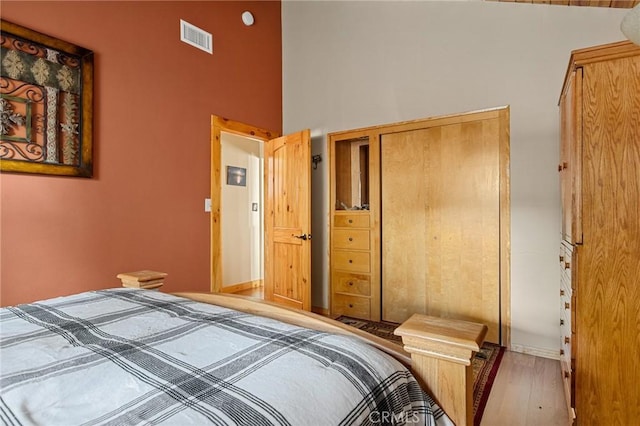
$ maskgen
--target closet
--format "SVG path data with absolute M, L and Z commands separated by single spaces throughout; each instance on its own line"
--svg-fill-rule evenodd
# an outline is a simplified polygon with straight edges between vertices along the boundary
M 401 323 L 414 313 L 483 322 L 490 328 L 486 341 L 508 343 L 509 307 L 509 108 L 505 107 L 332 133 L 328 135 L 330 164 L 330 238 L 331 314 L 371 320 Z
M 561 366 L 568 406 L 577 423 L 584 425 L 624 425 L 637 424 L 640 413 L 640 250 L 640 47 L 627 41 L 572 51 L 559 103 L 561 119 L 560 180 L 562 204 L 562 238 L 559 257 L 561 274 L 560 292 Z

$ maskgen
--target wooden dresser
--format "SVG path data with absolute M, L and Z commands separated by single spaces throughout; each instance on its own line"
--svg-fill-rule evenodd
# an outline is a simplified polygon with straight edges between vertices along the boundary
M 579 425 L 637 425 L 640 418 L 640 47 L 627 41 L 572 51 L 560 101 L 561 124 L 560 179 L 562 203 L 562 239 L 559 258 L 561 273 L 560 298 L 561 366 L 569 410 Z
M 334 217 L 333 236 L 332 242 L 333 248 L 333 266 L 332 270 L 333 296 L 333 312 L 357 318 L 371 319 L 371 266 L 370 221 L 368 212 L 360 213 L 352 213 L 336 212 Z

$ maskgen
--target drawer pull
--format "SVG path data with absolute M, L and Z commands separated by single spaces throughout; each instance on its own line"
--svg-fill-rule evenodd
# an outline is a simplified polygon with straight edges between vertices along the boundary
M 560 319 L 560 324 L 561 326 L 564 325 L 564 320 L 562 319 Z
M 559 257 L 560 262 L 563 262 L 564 261 L 564 257 L 565 256 L 561 255 Z
M 563 349 L 560 349 L 560 355 L 564 355 L 565 353 Z
M 353 223 L 353 220 L 352 219 L 348 219 L 348 223 Z
M 354 238 L 350 237 L 349 236 L 348 241 L 352 242 L 354 240 L 352 239 Z
M 570 263 L 569 262 L 565 262 L 564 268 L 567 269 L 571 268 L 570 267 Z
M 561 289 L 560 291 L 560 295 L 563 296 L 565 295 L 565 291 Z
M 567 309 L 570 309 L 570 304 L 569 302 L 565 302 L 564 306 L 566 310 Z
M 348 284 L 349 286 L 353 286 L 353 282 L 349 281 L 351 282 L 348 282 Z
M 564 374 L 564 378 L 568 378 L 567 379 L 570 377 L 570 373 L 567 371 L 565 371 Z
M 350 259 L 348 261 L 350 264 L 354 262 L 352 261 L 354 260 Z
M 348 304 L 349 308 L 353 308 L 353 304 L 349 304 L 349 306 Z
M 567 344 L 571 343 L 570 342 L 570 338 L 569 337 L 565 337 L 564 339 L 564 343 Z

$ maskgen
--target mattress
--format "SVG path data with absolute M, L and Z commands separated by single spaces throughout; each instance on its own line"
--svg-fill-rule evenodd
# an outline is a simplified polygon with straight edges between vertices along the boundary
M 0 309 L 0 420 L 7 425 L 268 425 L 376 425 L 380 424 L 447 425 L 451 422 L 421 389 L 413 376 L 401 363 L 357 338 L 316 331 L 221 307 L 197 302 L 156 291 L 120 288 L 83 293 L 39 302 Z

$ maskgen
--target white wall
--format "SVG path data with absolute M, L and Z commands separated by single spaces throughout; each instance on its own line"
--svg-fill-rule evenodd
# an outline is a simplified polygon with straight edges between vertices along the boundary
M 227 133 L 222 133 L 221 140 L 222 185 L 221 198 L 222 250 L 222 286 L 225 287 L 236 284 L 263 279 L 263 215 L 262 202 L 263 170 L 262 153 L 263 143 L 250 139 Z M 246 186 L 226 185 L 227 166 L 241 167 L 246 169 Z M 252 211 L 252 203 L 258 203 L 258 212 Z
M 334 131 L 506 105 L 511 105 L 512 270 L 511 305 L 512 344 L 517 348 L 553 356 L 559 349 L 559 276 L 560 206 L 557 169 L 559 158 L 558 99 L 571 50 L 625 39 L 618 29 L 625 10 L 604 8 L 556 6 L 490 2 L 450 2 L 282 1 L 283 47 L 283 128 L 286 133 L 305 128 L 312 128 L 313 141 L 312 154 L 322 154 L 324 160 L 312 174 L 313 202 L 313 306 L 328 307 L 327 247 L 328 189 L 327 182 L 326 133 Z

